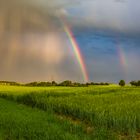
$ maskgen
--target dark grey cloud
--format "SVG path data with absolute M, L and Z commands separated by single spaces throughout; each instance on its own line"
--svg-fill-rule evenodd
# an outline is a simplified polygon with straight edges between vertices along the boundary
M 140 10 L 140 2 L 137 0 L 127 0 L 123 1 L 109 0 L 104 1 L 102 0 L 85 0 L 87 1 L 83 1 L 79 2 L 82 4 L 78 5 L 75 5 L 75 7 L 68 8 L 69 18 L 69 23 L 70 21 L 72 25 L 83 26 L 88 26 L 100 29 L 111 30 L 118 32 L 120 32 L 130 34 L 135 34 L 139 35 L 140 33 L 140 20 L 139 16 Z

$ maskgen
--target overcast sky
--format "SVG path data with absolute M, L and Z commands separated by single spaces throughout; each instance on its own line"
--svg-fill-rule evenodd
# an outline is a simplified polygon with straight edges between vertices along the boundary
M 85 61 L 90 81 L 117 82 L 121 79 L 124 79 L 128 81 L 140 79 L 140 73 L 139 75 L 140 67 L 140 17 L 139 19 L 140 11 L 140 1 L 136 0 L 62 0 L 21 0 L 20 2 L 17 0 L 0 0 L 0 80 L 10 80 L 22 82 L 55 80 L 60 81 L 68 79 L 75 81 L 83 81 L 83 77 L 79 66 L 69 40 L 64 31 L 60 21 L 58 17 L 63 16 L 66 20 L 68 25 L 71 26 L 74 36 L 78 43 Z

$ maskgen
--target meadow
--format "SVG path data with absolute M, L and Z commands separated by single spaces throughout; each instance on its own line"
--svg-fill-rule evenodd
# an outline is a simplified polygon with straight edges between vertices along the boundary
M 27 140 L 37 139 L 44 140 L 66 139 L 67 140 L 106 140 L 140 140 L 140 87 L 132 87 L 128 86 L 124 87 L 120 87 L 116 85 L 104 86 L 75 87 L 35 87 L 13 86 L 7 86 L 1 85 L 0 88 L 0 139 L 5 140 L 9 139 L 10 140 L 18 139 Z

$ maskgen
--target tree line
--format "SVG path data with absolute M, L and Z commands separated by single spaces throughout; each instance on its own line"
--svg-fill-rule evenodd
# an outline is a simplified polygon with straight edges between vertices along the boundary
M 25 84 L 25 86 L 64 86 L 69 87 L 67 86 L 72 87 L 86 87 L 92 85 L 109 85 L 109 83 L 102 83 L 104 82 L 100 83 L 95 83 L 93 82 L 89 83 L 85 83 L 73 82 L 69 80 L 65 80 L 67 81 L 64 81 L 60 83 L 56 83 L 55 81 L 49 82 L 33 82 Z
M 33 82 L 22 84 L 17 82 L 9 81 L 0 81 L 0 85 L 5 85 L 20 86 L 29 86 L 34 87 L 34 86 L 38 87 L 42 87 L 55 86 L 59 86 L 74 87 L 85 87 L 93 85 L 99 86 L 97 85 L 101 86 L 100 85 L 106 86 L 110 85 L 110 83 L 104 82 L 96 83 L 98 82 L 91 82 L 85 83 L 73 82 L 69 80 L 65 80 L 67 81 L 64 81 L 60 83 L 54 82 L 56 81 L 48 82 Z M 132 86 L 138 86 L 136 87 L 140 86 L 140 80 L 136 81 L 131 81 L 130 84 Z M 124 80 L 120 80 L 118 84 L 123 87 L 124 85 L 125 87 L 126 83 Z
M 130 84 L 132 86 L 138 86 L 136 87 L 140 86 L 140 80 L 136 81 L 131 81 Z M 125 83 L 126 84 L 124 80 L 120 80 L 119 85 L 123 87 L 124 85 L 125 87 Z
M 22 84 L 16 82 L 10 81 L 0 81 L 0 85 L 9 85 L 18 86 Z
M 16 82 L 4 81 L 0 81 L 0 84 L 3 85 L 8 85 L 23 86 L 30 86 L 33 87 L 31 86 L 42 87 L 55 86 L 59 86 L 74 87 L 86 87 L 92 85 L 109 85 L 109 83 L 102 83 L 104 82 L 98 83 L 91 82 L 85 83 L 73 82 L 69 80 L 65 80 L 67 81 L 64 81 L 60 83 L 54 82 L 56 81 L 48 82 L 33 82 L 22 84 Z

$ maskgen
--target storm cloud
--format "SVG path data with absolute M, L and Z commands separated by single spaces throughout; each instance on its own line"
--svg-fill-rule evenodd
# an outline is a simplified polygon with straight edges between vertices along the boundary
M 89 73 L 90 80 L 95 81 L 117 81 L 122 78 L 127 80 L 127 81 L 140 78 L 139 73 L 140 66 L 139 64 L 140 28 L 140 20 L 139 16 L 140 12 L 140 2 L 137 0 L 85 0 L 19 0 L 0 0 L 0 80 L 10 80 L 23 82 L 34 81 L 42 81 L 53 80 L 60 81 L 68 79 L 75 81 L 83 81 L 83 77 L 79 66 L 67 35 L 65 33 L 60 19 L 60 15 L 64 17 L 68 25 L 70 25 L 76 39 L 82 52 L 86 62 L 87 69 Z M 115 49 L 118 43 L 124 54 L 128 65 L 122 66 L 120 61 L 119 54 L 117 54 L 117 49 Z
M 0 0 L 0 80 L 10 80 L 23 82 L 32 81 L 41 81 L 54 80 L 58 81 L 66 79 L 77 80 L 77 78 L 82 81 L 82 74 L 79 74 L 80 69 L 77 65 L 75 58 L 73 57 L 73 53 L 70 53 L 70 45 L 68 40 L 62 30 L 62 26 L 57 18 L 56 13 L 54 9 L 56 3 L 48 1 L 40 1 L 38 4 L 38 1 L 24 1 L 12 0 L 14 1 L 6 0 Z

